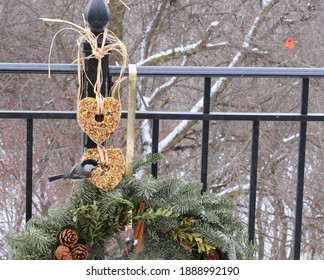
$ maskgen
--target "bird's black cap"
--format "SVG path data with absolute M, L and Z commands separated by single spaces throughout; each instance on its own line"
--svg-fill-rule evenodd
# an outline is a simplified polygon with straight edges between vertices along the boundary
M 96 166 L 98 165 L 98 162 L 96 160 L 92 159 L 87 159 L 81 162 L 81 166 L 83 166 L 87 164 L 93 165 Z

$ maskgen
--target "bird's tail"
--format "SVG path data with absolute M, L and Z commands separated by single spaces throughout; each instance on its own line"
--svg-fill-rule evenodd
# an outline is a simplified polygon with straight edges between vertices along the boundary
M 48 177 L 49 182 L 56 181 L 54 180 L 62 179 L 63 178 L 63 174 L 59 174 L 61 175 L 56 175 Z

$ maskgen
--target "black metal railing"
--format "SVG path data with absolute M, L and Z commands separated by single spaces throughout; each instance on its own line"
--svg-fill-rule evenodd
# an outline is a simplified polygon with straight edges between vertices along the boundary
M 193 120 L 202 122 L 201 165 L 201 181 L 205 192 L 207 188 L 209 133 L 210 121 L 220 120 L 227 121 L 249 121 L 253 124 L 252 137 L 250 177 L 249 210 L 248 231 L 250 240 L 253 241 L 255 236 L 255 223 L 257 192 L 258 157 L 259 143 L 259 132 L 260 122 L 266 121 L 279 122 L 283 121 L 300 123 L 298 164 L 297 177 L 294 239 L 294 259 L 300 259 L 303 202 L 306 149 L 306 142 L 307 122 L 324 121 L 324 114 L 314 114 L 308 113 L 308 105 L 309 83 L 311 78 L 324 78 L 324 69 L 282 68 L 269 68 L 239 67 L 235 68 L 211 67 L 173 67 L 153 66 L 149 67 L 139 66 L 137 70 L 138 76 L 160 77 L 164 76 L 181 77 L 199 77 L 205 80 L 202 91 L 205 97 L 202 112 L 182 112 L 140 111 L 136 112 L 136 119 L 152 119 L 152 153 L 158 152 L 159 126 L 161 120 Z M 248 113 L 226 112 L 210 112 L 211 82 L 211 77 L 226 77 L 239 78 L 246 77 L 269 78 L 298 78 L 302 80 L 301 95 L 301 113 Z M 26 183 L 26 220 L 30 219 L 32 212 L 32 191 L 33 165 L 32 161 L 33 149 L 33 119 L 76 119 L 76 112 L 58 111 L 2 111 L 0 113 L 0 119 L 25 119 L 27 128 Z M 0 73 L 48 74 L 48 64 L 20 64 L 0 63 Z M 51 64 L 51 74 L 77 74 L 77 69 L 76 65 L 59 64 Z M 109 76 L 115 76 L 119 75 L 120 67 L 109 67 Z M 152 165 L 152 174 L 156 177 L 158 173 L 158 165 Z M 122 118 L 127 118 L 127 111 L 122 111 Z M 128 68 L 124 74 L 128 75 Z

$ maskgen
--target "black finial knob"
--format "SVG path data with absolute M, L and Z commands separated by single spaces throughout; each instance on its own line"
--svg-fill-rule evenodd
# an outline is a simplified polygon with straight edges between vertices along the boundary
M 90 0 L 86 6 L 85 8 L 84 15 L 86 21 L 89 25 L 91 29 L 92 32 L 97 33 L 101 33 L 104 31 L 104 27 L 111 21 L 111 14 L 108 6 L 104 0 Z

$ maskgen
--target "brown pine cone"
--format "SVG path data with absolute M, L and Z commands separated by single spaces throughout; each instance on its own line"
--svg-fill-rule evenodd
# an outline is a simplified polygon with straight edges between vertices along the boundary
M 211 251 L 207 254 L 208 253 L 204 253 L 202 257 L 204 261 L 205 260 L 217 260 L 221 259 L 219 257 L 219 255 L 217 251 Z
M 59 242 L 62 245 L 66 246 L 70 248 L 77 244 L 78 240 L 78 236 L 76 231 L 67 228 L 61 231 L 58 236 Z
M 75 260 L 86 260 L 88 256 L 88 251 L 87 246 L 86 246 L 83 244 L 77 244 L 71 249 L 72 259 Z
M 72 260 L 72 256 L 70 252 L 70 249 L 67 247 L 63 245 L 61 245 L 57 247 L 55 251 L 55 259 L 60 260 Z

